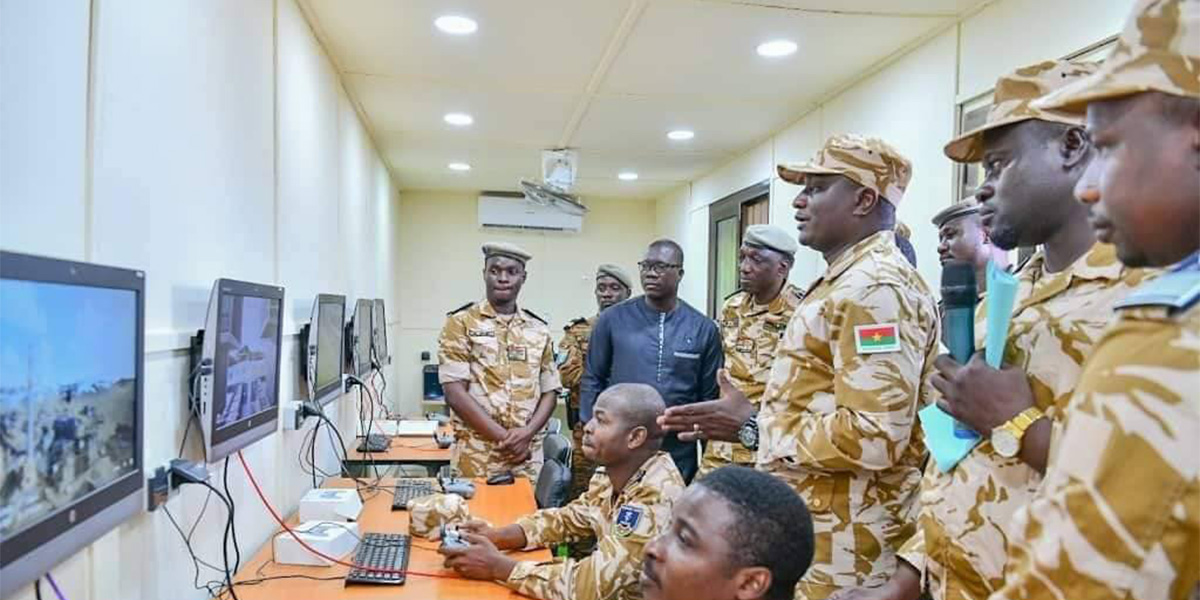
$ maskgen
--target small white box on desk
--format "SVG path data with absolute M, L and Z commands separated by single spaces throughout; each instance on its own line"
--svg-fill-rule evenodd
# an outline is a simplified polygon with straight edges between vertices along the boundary
M 299 518 L 300 522 L 315 521 L 356 521 L 361 511 L 363 505 L 356 489 L 312 489 L 301 500 L 299 510 Z
M 324 521 L 306 521 L 293 528 L 294 536 L 285 530 L 274 537 L 274 561 L 281 564 L 316 566 L 329 566 L 333 563 L 311 552 L 297 541 L 297 537 L 310 547 L 330 557 L 340 559 L 356 549 L 359 538 L 359 529 L 357 523 L 351 523 Z

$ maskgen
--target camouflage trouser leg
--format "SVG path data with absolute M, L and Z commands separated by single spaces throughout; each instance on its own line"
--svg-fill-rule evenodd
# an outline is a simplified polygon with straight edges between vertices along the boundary
M 535 486 L 544 461 L 542 437 L 538 436 L 531 442 L 531 458 L 521 465 L 504 464 L 494 452 L 494 444 L 475 436 L 461 436 L 452 449 L 451 465 L 463 478 L 485 478 L 505 472 L 511 472 L 516 476 L 526 477 Z

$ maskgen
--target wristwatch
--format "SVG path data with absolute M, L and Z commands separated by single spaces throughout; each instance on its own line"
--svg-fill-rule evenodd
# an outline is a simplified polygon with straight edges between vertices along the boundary
M 1017 456 L 1021 449 L 1023 437 L 1030 426 L 1035 422 L 1045 416 L 1043 412 L 1034 405 L 1021 412 L 1005 423 L 993 429 L 990 437 L 993 448 L 1003 457 L 1010 458 Z
M 750 450 L 758 450 L 759 432 L 756 413 L 746 420 L 741 426 L 738 431 L 738 438 L 741 444 L 746 448 Z

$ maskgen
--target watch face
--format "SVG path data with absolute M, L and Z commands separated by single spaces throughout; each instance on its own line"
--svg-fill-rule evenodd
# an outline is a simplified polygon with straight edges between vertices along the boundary
M 739 429 L 738 434 L 739 440 L 743 446 L 750 449 L 754 449 L 757 447 L 758 439 L 758 432 L 756 427 L 753 427 L 748 424 L 745 424 Z
M 1016 457 L 1020 450 L 1020 441 L 1009 431 L 1005 429 L 998 429 L 992 432 L 991 441 L 993 446 L 997 453 L 1004 457 L 1009 458 Z

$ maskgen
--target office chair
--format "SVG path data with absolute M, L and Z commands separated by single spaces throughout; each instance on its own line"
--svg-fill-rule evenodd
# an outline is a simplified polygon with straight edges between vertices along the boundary
M 562 429 L 562 422 L 559 418 L 551 417 L 547 422 L 546 429 L 545 431 L 546 435 L 555 434 L 560 434 Z
M 535 487 L 535 498 L 539 508 L 553 508 L 560 507 L 566 504 L 572 476 L 569 467 L 555 459 L 551 458 L 545 461 Z
M 569 469 L 572 463 L 572 443 L 571 439 L 561 434 L 555 433 L 545 435 L 543 442 L 543 450 L 544 458 L 546 461 L 553 459 L 558 461 Z

